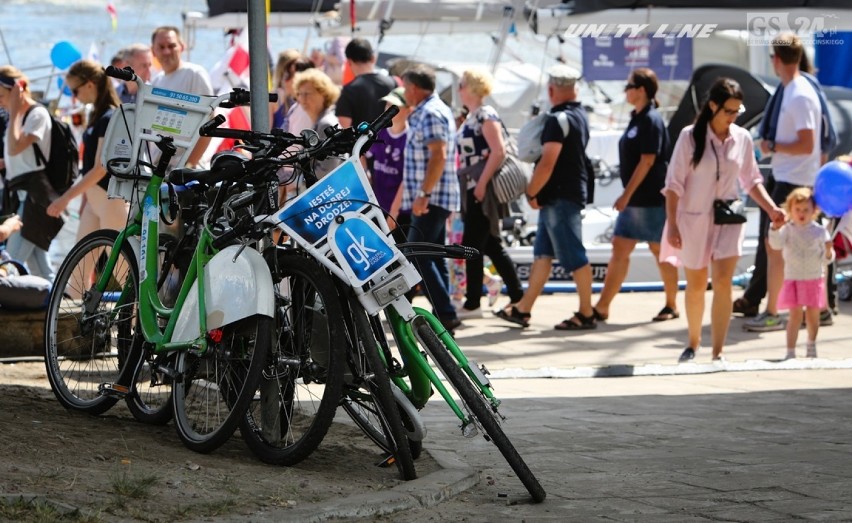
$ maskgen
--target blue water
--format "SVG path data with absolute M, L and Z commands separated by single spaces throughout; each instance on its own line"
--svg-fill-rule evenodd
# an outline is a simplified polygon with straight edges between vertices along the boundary
M 94 44 L 102 62 L 107 62 L 121 48 L 135 42 L 149 43 L 151 31 L 159 25 L 173 25 L 183 29 L 182 13 L 189 11 L 206 12 L 206 2 L 202 0 L 177 0 L 163 1 L 141 0 L 112 0 L 118 14 L 117 30 L 113 31 L 110 17 L 106 9 L 107 0 L 1 0 L 0 5 L 0 31 L 5 41 L 5 47 L 0 41 L 0 63 L 10 63 L 26 71 L 36 89 L 44 89 L 47 83 L 45 76 L 51 73 L 50 49 L 59 41 L 69 41 L 86 57 Z M 447 58 L 446 37 L 406 35 L 387 37 L 380 48 L 388 52 Z M 201 29 L 196 32 L 196 40 L 189 54 L 190 60 L 209 69 L 222 57 L 228 45 L 228 40 L 219 30 Z M 270 49 L 274 55 L 286 48 L 322 48 L 328 39 L 318 37 L 306 28 L 270 28 L 268 35 Z M 451 59 L 485 63 L 488 59 L 492 46 L 489 36 L 483 34 L 466 37 L 464 46 L 454 46 Z M 55 94 L 56 84 L 50 85 Z

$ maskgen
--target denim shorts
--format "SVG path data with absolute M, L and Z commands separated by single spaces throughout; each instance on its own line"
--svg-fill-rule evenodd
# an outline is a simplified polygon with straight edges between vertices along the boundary
M 663 228 L 665 224 L 666 216 L 666 212 L 664 207 L 638 207 L 628 206 L 618 214 L 613 235 L 642 242 L 657 243 L 661 242 Z
M 540 209 L 538 226 L 533 248 L 534 258 L 557 258 L 560 265 L 569 272 L 582 267 L 589 263 L 582 240 L 582 206 L 569 200 L 558 199 Z

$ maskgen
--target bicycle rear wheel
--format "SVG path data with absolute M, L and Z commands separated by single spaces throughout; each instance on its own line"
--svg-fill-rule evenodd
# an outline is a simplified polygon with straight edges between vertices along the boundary
M 179 437 L 188 448 L 201 453 L 211 452 L 223 444 L 233 434 L 255 391 L 268 355 L 272 329 L 272 319 L 265 316 L 255 315 L 222 327 L 220 341 L 209 340 L 207 349 L 202 355 L 190 350 L 179 351 L 177 358 L 177 368 L 178 378 L 174 381 L 172 394 L 175 424 Z
M 349 354 L 350 381 L 345 390 L 343 404 L 344 408 L 369 437 L 385 450 L 392 454 L 401 476 L 405 480 L 412 480 L 417 478 L 412 450 L 407 437 L 407 431 L 392 391 L 390 379 L 386 367 L 379 354 L 379 348 L 365 311 L 355 297 L 350 295 L 349 304 L 355 335 L 350 343 Z M 383 438 L 378 437 L 378 426 L 383 434 Z
M 267 463 L 281 465 L 295 465 L 310 455 L 321 443 L 333 421 L 343 382 L 343 351 L 340 347 L 345 335 L 341 324 L 342 312 L 334 281 L 315 261 L 293 254 L 280 254 L 275 269 L 277 335 L 257 389 L 240 423 L 240 432 L 247 445 L 258 458 Z
M 446 378 L 457 392 L 469 411 L 474 417 L 477 424 L 483 428 L 487 436 L 497 447 L 530 494 L 534 501 L 541 502 L 546 498 L 546 493 L 539 482 L 503 431 L 496 416 L 477 385 L 473 383 L 438 337 L 430 325 L 422 318 L 417 318 L 415 328 L 416 333 Z
M 117 402 L 118 396 L 105 395 L 100 390 L 100 385 L 120 383 L 127 385 L 137 361 L 132 357 L 134 338 L 142 335 L 135 332 L 139 275 L 136 256 L 128 242 L 122 244 L 107 287 L 103 293 L 95 291 L 93 286 L 106 269 L 105 264 L 113 250 L 119 232 L 110 230 L 100 230 L 86 236 L 70 251 L 58 272 L 49 300 L 45 323 L 45 358 L 46 372 L 52 389 L 58 400 L 65 408 L 98 415 L 105 412 Z

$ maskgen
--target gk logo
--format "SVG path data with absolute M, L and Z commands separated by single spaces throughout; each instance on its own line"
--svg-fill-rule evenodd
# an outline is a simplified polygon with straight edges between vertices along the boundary
M 354 236 L 351 230 L 347 229 L 346 232 L 353 242 L 346 250 L 348 255 L 355 264 L 363 264 L 365 270 L 370 267 L 370 263 L 369 259 L 371 254 L 377 252 L 377 249 L 370 248 L 365 245 L 365 237 L 363 236 L 359 239 Z

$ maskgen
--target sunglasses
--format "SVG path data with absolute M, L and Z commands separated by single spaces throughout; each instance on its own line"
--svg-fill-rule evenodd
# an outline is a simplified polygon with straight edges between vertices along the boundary
M 86 82 L 84 82 L 79 85 L 73 88 L 68 87 L 74 97 L 78 97 L 79 90 L 84 86 Z
M 624 91 L 630 90 L 631 89 L 635 89 L 641 87 L 637 84 L 635 83 L 627 83 L 624 87 Z
M 746 111 L 746 107 L 742 105 L 741 104 L 739 108 L 735 110 L 729 109 L 723 106 L 721 108 L 725 115 L 729 116 L 733 116 L 742 114 Z

